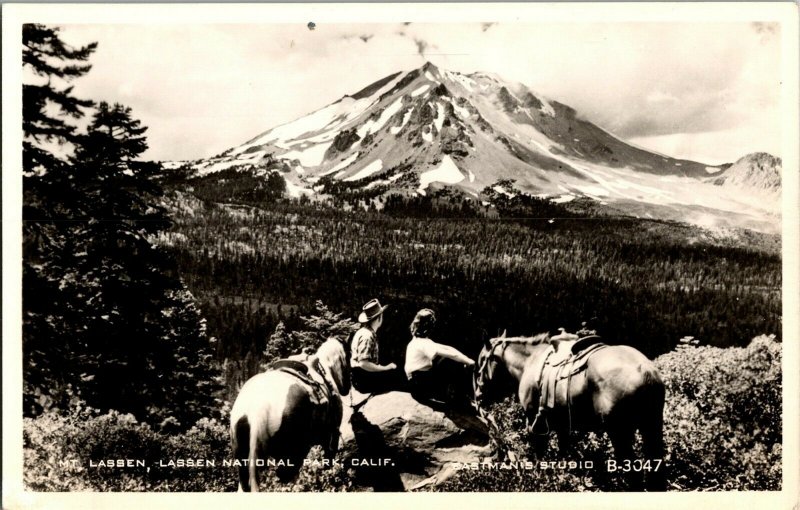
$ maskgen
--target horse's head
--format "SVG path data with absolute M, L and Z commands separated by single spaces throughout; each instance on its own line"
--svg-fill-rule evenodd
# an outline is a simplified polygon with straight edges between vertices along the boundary
M 346 347 L 342 341 L 336 338 L 332 337 L 322 344 L 315 354 L 334 383 L 340 395 L 345 395 L 349 393 L 351 384 L 350 367 Z
M 488 340 L 484 345 L 481 350 L 478 357 L 473 376 L 473 385 L 475 400 L 480 406 L 494 402 L 499 398 L 500 393 L 497 389 L 496 381 L 500 374 L 501 366 L 500 361 L 501 351 L 505 337 L 505 331 L 501 337 Z

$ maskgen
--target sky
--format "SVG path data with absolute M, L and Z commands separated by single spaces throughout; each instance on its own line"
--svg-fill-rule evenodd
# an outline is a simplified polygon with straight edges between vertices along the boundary
M 418 67 L 429 61 L 442 68 L 459 72 L 489 71 L 575 108 L 583 117 L 633 143 L 668 155 L 713 164 L 735 161 L 749 152 L 764 151 L 780 157 L 780 25 L 765 23 L 470 23 L 464 24 L 378 23 L 353 25 L 317 24 L 313 30 L 304 24 L 174 25 L 62 25 L 62 38 L 75 46 L 97 40 L 99 47 L 91 59 L 93 67 L 89 74 L 74 81 L 76 96 L 123 103 L 148 127 L 149 150 L 143 156 L 158 160 L 182 160 L 209 157 L 239 145 L 270 128 L 305 115 L 392 73 Z

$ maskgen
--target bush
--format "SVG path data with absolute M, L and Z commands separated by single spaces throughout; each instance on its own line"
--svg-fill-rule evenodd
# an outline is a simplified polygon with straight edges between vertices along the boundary
M 665 411 L 665 437 L 669 452 L 666 461 L 670 468 L 673 487 L 677 489 L 748 490 L 781 490 L 782 433 L 781 414 L 782 407 L 781 346 L 772 336 L 759 336 L 745 348 L 684 347 L 656 358 L 656 364 L 664 375 L 668 398 Z
M 94 410 L 76 409 L 65 416 L 51 412 L 24 420 L 24 484 L 29 491 L 235 491 L 238 486 L 237 467 L 223 465 L 223 460 L 232 458 L 227 425 L 213 419 L 201 419 L 188 431 L 178 434 L 155 431 L 149 424 L 137 422 L 134 416 L 113 411 L 99 416 Z M 304 466 L 293 484 L 280 484 L 272 473 L 267 474 L 260 488 L 270 491 L 341 491 L 352 487 L 349 474 L 342 467 L 326 468 L 312 462 L 323 457 L 318 446 L 309 455 L 310 465 Z M 214 460 L 215 466 L 189 467 L 169 466 L 170 460 L 175 464 L 180 459 L 197 459 Z M 113 462 L 118 459 L 142 460 L 145 466 L 123 467 L 97 467 L 101 463 Z

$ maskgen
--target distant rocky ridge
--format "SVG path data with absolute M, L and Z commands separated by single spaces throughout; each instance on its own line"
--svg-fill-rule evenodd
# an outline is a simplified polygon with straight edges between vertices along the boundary
M 761 152 L 747 155 L 738 160 L 726 170 L 724 174 L 713 179 L 713 184 L 721 186 L 731 186 L 769 193 L 777 192 L 779 195 L 781 188 L 781 175 L 782 163 L 781 159 L 766 153 Z

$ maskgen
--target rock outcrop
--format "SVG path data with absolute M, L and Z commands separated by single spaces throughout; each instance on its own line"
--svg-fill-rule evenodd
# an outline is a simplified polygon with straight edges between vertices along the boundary
M 488 436 L 481 432 L 482 424 L 468 413 L 444 413 L 417 402 L 406 392 L 393 392 L 372 397 L 354 413 L 349 404 L 349 396 L 344 399 L 345 407 L 341 433 L 341 450 L 345 464 L 356 468 L 356 480 L 377 490 L 401 491 L 414 489 L 430 484 L 440 483 L 454 472 L 453 463 L 479 462 L 491 453 Z M 359 403 L 366 397 L 353 391 L 353 401 Z

